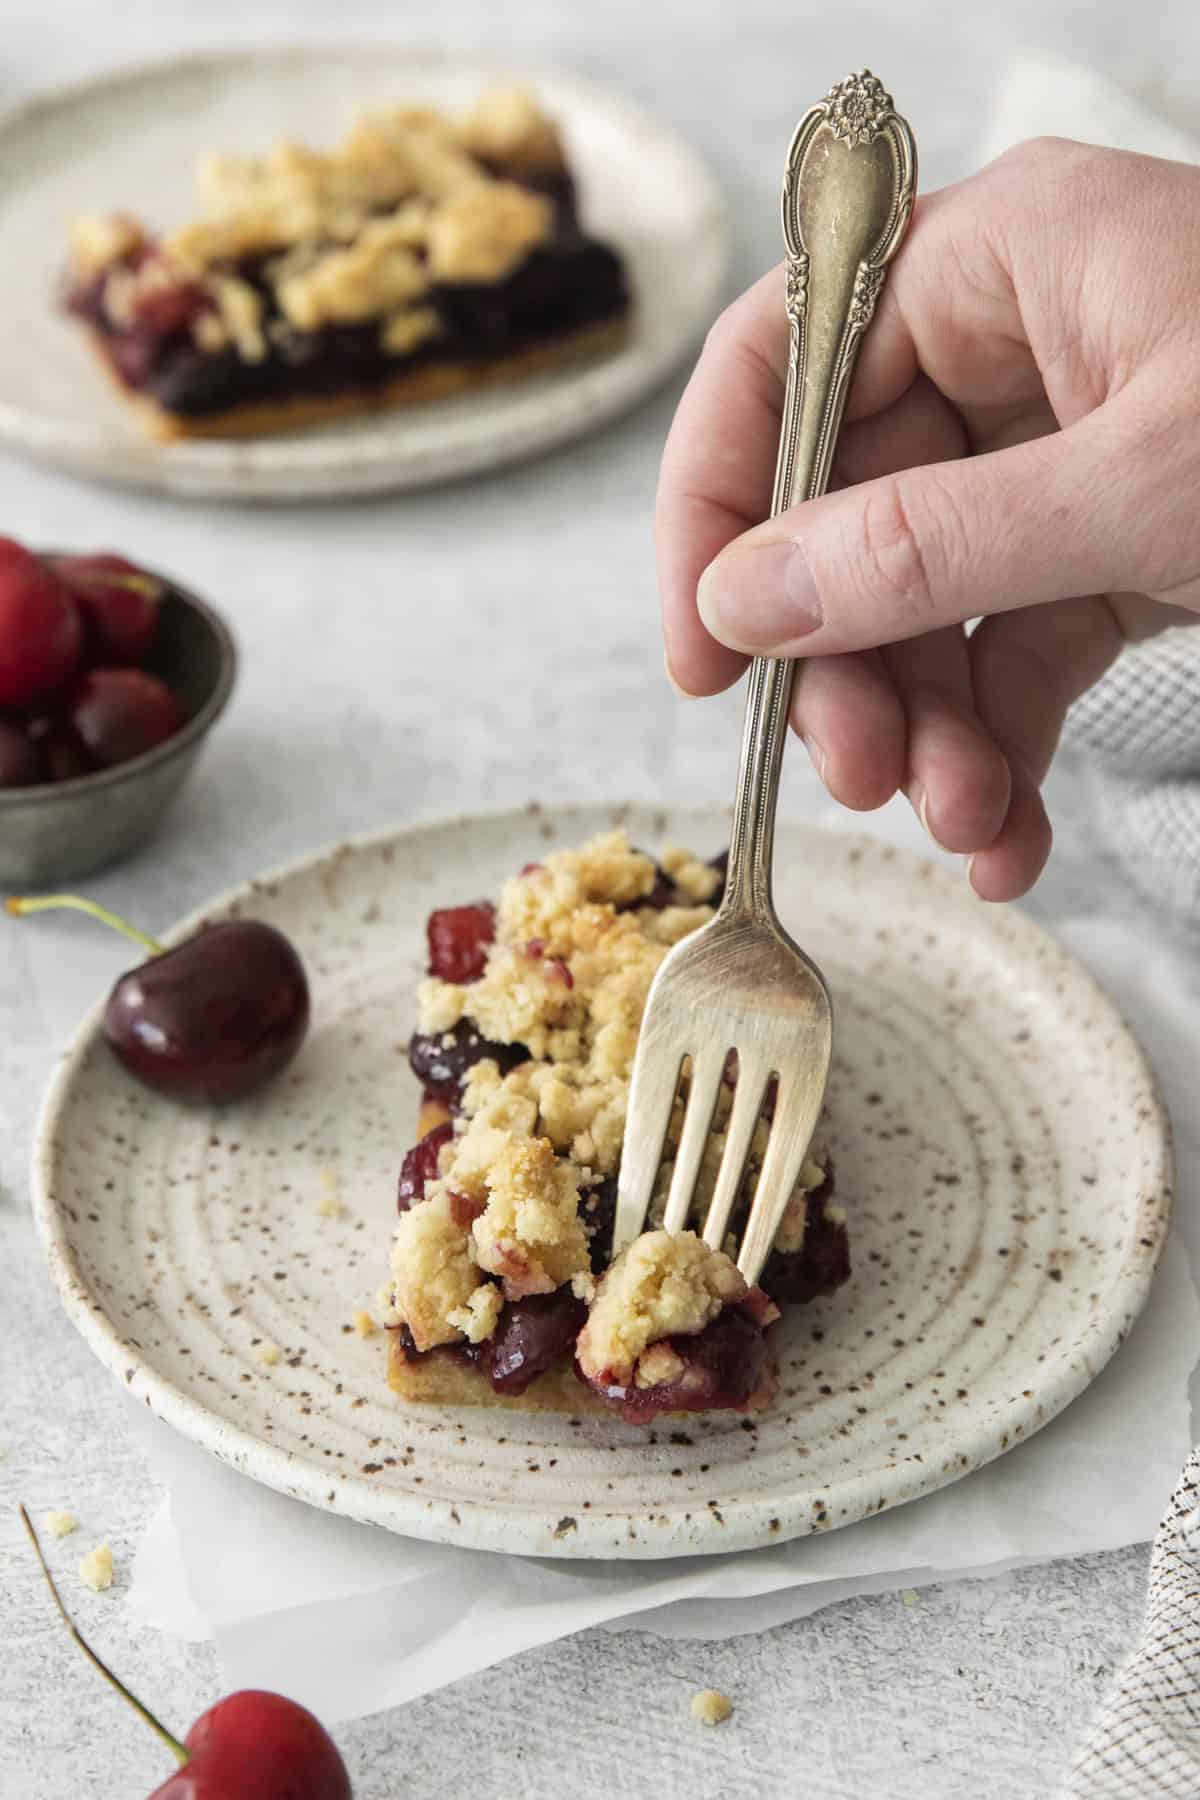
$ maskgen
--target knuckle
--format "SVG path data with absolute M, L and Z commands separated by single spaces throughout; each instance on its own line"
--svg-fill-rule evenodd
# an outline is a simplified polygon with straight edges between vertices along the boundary
M 862 508 L 857 558 L 864 595 L 873 603 L 883 602 L 905 634 L 927 628 L 947 561 L 941 521 L 929 505 L 922 501 L 916 485 L 898 475 L 873 484 Z

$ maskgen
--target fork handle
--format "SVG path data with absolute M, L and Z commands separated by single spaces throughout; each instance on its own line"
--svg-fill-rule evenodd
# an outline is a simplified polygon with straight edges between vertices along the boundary
M 876 77 L 864 69 L 840 82 L 800 120 L 790 145 L 782 190 L 783 231 L 787 250 L 785 303 L 789 324 L 789 362 L 771 516 L 825 492 L 850 380 L 861 340 L 871 320 L 887 268 L 911 217 L 916 179 L 916 153 L 912 133 Z M 758 657 L 751 664 L 723 913 L 747 913 L 773 921 L 772 858 L 780 773 L 795 666 L 793 661 Z

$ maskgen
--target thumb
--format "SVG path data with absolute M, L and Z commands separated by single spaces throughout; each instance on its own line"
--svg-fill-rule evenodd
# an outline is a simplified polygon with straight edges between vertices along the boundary
M 901 471 L 797 506 L 737 538 L 703 571 L 696 594 L 701 619 L 714 638 L 737 651 L 793 657 L 832 654 L 883 645 L 970 619 L 1082 593 L 1146 587 L 1148 507 L 1112 424 L 1099 411 L 1067 430 L 993 453 Z

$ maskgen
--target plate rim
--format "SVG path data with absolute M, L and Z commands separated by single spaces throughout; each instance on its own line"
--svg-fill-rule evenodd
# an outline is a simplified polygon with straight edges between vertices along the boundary
M 508 447 L 494 435 L 456 444 L 448 465 L 427 467 L 437 459 L 397 461 L 365 440 L 326 433 L 320 427 L 256 439 L 183 440 L 161 443 L 132 436 L 126 443 L 86 424 L 32 412 L 0 398 L 0 443 L 17 453 L 102 485 L 201 499 L 221 498 L 246 504 L 336 499 L 443 485 L 527 461 L 601 430 L 656 392 L 695 347 L 725 295 L 733 257 L 733 208 L 706 148 L 624 91 L 560 62 L 510 60 L 498 51 L 409 43 L 391 37 L 328 40 L 295 37 L 282 44 L 215 45 L 115 62 L 99 71 L 45 84 L 0 107 L 0 141 L 36 118 L 85 102 L 123 84 L 168 79 L 181 73 L 339 58 L 371 61 L 382 53 L 417 68 L 460 68 L 511 77 L 535 87 L 543 80 L 573 89 L 632 129 L 649 130 L 687 160 L 705 190 L 704 209 L 715 251 L 711 281 L 691 306 L 689 320 L 647 363 L 591 399 L 587 408 L 567 407 L 513 438 Z M 402 413 L 361 415 L 371 434 Z M 585 376 L 620 364 L 616 355 L 574 371 Z M 633 315 L 636 320 L 640 296 L 634 293 Z
M 848 1525 L 937 1491 L 1026 1442 L 1084 1392 L 1117 1351 L 1145 1304 L 1170 1231 L 1175 1171 L 1172 1126 L 1153 1064 L 1119 1007 L 1086 966 L 1049 931 L 1019 908 L 996 909 L 1014 925 L 1017 939 L 1046 950 L 1088 991 L 1146 1078 L 1149 1114 L 1137 1119 L 1136 1140 L 1154 1150 L 1158 1178 L 1130 1217 L 1137 1226 L 1107 1291 L 1105 1308 L 1091 1317 L 1050 1390 L 1035 1389 L 1003 1432 L 984 1416 L 955 1435 L 955 1450 L 969 1462 L 949 1469 L 924 1461 L 915 1488 L 905 1463 L 847 1474 L 826 1492 L 829 1523 L 815 1525 L 809 1508 L 778 1494 L 723 1502 L 720 1536 L 668 1542 L 648 1534 L 614 1539 L 614 1516 L 596 1508 L 579 1516 L 574 1530 L 554 1539 L 540 1514 L 486 1499 L 446 1500 L 374 1485 L 361 1474 L 329 1471 L 219 1416 L 128 1345 L 82 1278 L 67 1232 L 66 1205 L 51 1192 L 54 1137 L 76 1070 L 98 1033 L 106 998 L 89 1008 L 53 1067 L 39 1108 L 30 1158 L 31 1205 L 40 1245 L 65 1312 L 103 1366 L 156 1416 L 220 1460 L 277 1491 L 333 1513 L 428 1541 L 568 1560 L 646 1560 L 732 1553 Z M 566 821 L 655 810 L 652 801 L 546 801 L 486 811 L 421 817 L 340 838 L 222 890 L 157 936 L 167 946 L 266 887 L 304 876 L 327 863 L 432 831 L 464 831 L 548 815 Z M 865 852 L 886 850 L 918 880 L 936 885 L 948 897 L 959 895 L 959 885 L 941 864 L 870 833 L 785 817 L 781 830 Z M 728 807 L 667 804 L 672 821 L 729 816 Z M 853 1497 L 865 1474 L 873 1475 L 871 1502 Z M 836 1503 L 844 1497 L 851 1503 L 844 1516 L 834 1518 Z

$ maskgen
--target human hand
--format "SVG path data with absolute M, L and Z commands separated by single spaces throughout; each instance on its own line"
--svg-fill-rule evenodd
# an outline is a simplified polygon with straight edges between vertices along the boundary
M 1036 881 L 1051 847 L 1050 825 L 1039 793 L 1069 705 L 1105 671 L 1126 643 L 1200 615 L 1200 168 L 1055 140 L 1038 140 L 1011 151 L 973 178 L 920 200 L 860 354 L 828 495 L 767 520 L 788 350 L 781 267 L 752 287 L 715 324 L 680 404 L 664 453 L 656 517 L 667 670 L 683 692 L 707 696 L 732 684 L 752 653 L 800 658 L 791 717 L 831 795 L 854 809 L 873 809 L 903 789 L 937 842 L 969 857 L 968 875 L 981 898 L 1013 899 Z

